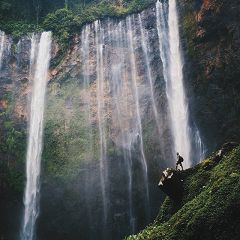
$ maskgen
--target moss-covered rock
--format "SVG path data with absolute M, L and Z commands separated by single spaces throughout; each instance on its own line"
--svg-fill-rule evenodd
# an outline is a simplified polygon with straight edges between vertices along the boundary
M 215 161 L 215 155 L 209 158 L 192 168 L 181 172 L 181 177 L 183 180 L 183 197 L 181 202 L 174 202 L 167 196 L 160 209 L 159 214 L 154 223 L 138 234 L 127 238 L 129 240 L 155 239 L 168 240 L 180 239 L 185 240 L 198 240 L 203 239 L 208 240 L 239 239 L 240 235 L 240 174 L 239 166 L 240 160 L 240 145 L 229 152 L 225 153 L 220 161 Z

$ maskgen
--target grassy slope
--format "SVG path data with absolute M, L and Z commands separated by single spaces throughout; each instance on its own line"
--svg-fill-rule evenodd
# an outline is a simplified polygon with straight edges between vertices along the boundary
M 213 161 L 211 157 L 192 168 L 182 172 L 182 177 L 184 181 L 184 196 L 182 202 L 178 204 L 174 203 L 167 197 L 161 208 L 158 216 L 154 223 L 138 234 L 127 238 L 129 240 L 155 239 L 168 240 L 178 239 L 179 240 L 197 239 L 206 240 L 221 240 L 226 239 L 231 240 L 240 239 L 240 152 L 240 145 L 238 147 L 226 155 L 218 164 Z

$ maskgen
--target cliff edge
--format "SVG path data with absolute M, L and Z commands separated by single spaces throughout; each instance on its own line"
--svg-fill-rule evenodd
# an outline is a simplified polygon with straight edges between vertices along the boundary
M 219 240 L 230 239 L 232 240 L 239 239 L 240 235 L 240 171 L 239 167 L 240 159 L 240 145 L 236 146 L 233 144 L 225 144 L 218 152 L 192 168 L 176 173 L 182 182 L 182 195 L 181 199 L 177 199 L 167 196 L 164 202 L 160 208 L 159 214 L 153 224 L 148 227 L 138 234 L 126 238 L 129 240 L 155 239 L 168 240 L 203 240 Z M 168 186 L 164 189 L 164 180 L 161 187 L 165 192 L 169 192 L 169 178 L 168 180 Z M 172 174 L 174 175 L 174 170 Z

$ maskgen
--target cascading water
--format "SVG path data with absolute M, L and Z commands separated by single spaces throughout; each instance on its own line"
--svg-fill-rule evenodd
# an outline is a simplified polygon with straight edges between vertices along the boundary
M 1 31 L 0 32 L 0 69 L 1 71 L 2 64 L 2 60 L 4 51 L 5 43 L 5 33 Z
M 132 18 L 131 16 L 126 19 L 127 23 L 128 41 L 130 52 L 130 60 L 131 72 L 132 84 L 134 91 L 134 95 L 136 107 L 137 123 L 138 133 L 140 144 L 140 151 L 141 153 L 140 162 L 142 166 L 143 170 L 143 175 L 145 190 L 146 190 L 145 194 L 146 198 L 145 200 L 146 208 L 145 206 L 146 213 L 149 219 L 149 200 L 150 202 L 149 196 L 148 175 L 148 168 L 145 154 L 144 150 L 143 135 L 142 125 L 141 118 L 139 102 L 139 94 L 138 90 L 137 81 L 138 75 L 137 77 L 136 61 L 136 57 L 134 51 L 134 30 L 132 27 Z
M 202 141 L 199 130 L 198 130 L 196 126 L 194 129 L 195 129 L 194 133 L 194 137 L 193 141 L 194 140 L 196 154 L 194 155 L 197 156 L 196 160 L 197 162 L 204 159 L 205 158 L 206 150 L 205 146 Z
M 170 26 L 169 20 L 177 18 L 176 13 L 167 14 L 169 8 L 167 1 L 157 2 L 156 9 L 147 10 L 142 13 L 129 16 L 125 19 L 117 20 L 107 19 L 84 26 L 80 36 L 79 46 L 74 46 L 73 51 L 62 67 L 67 66 L 66 71 L 71 81 L 66 80 L 65 74 L 54 79 L 57 90 L 52 93 L 51 110 L 56 98 L 60 101 L 53 108 L 57 116 L 58 108 L 62 114 L 55 120 L 63 122 L 70 122 L 75 117 L 80 124 L 76 124 L 77 128 L 77 137 L 70 132 L 71 138 L 66 140 L 63 145 L 67 156 L 63 162 L 79 164 L 78 176 L 73 175 L 74 182 L 78 182 L 77 190 L 78 196 L 72 188 L 70 203 L 64 203 L 69 214 L 65 214 L 63 219 L 54 219 L 54 224 L 63 226 L 63 232 L 68 233 L 67 223 L 71 222 L 71 231 L 69 239 L 76 239 L 77 235 L 84 239 L 121 239 L 125 236 L 138 231 L 145 226 L 154 218 L 160 202 L 159 193 L 156 189 L 156 182 L 159 177 L 159 172 L 166 167 L 171 167 L 175 161 L 173 152 L 179 151 L 187 161 L 190 161 L 189 153 L 188 114 L 183 85 L 182 68 L 179 46 L 179 37 L 175 32 L 178 24 Z M 86 204 L 78 209 L 79 221 L 76 221 L 75 204 L 71 204 L 75 195 L 76 204 Z M 178 126 L 185 137 L 177 136 L 176 130 Z M 57 210 L 51 208 L 45 211 L 50 212 L 59 216 Z M 199 132 L 194 141 L 201 146 Z M 180 116 L 176 110 L 174 104 L 180 104 Z M 68 132 L 69 127 L 66 123 L 62 134 Z M 67 148 L 77 150 L 73 156 Z M 50 227 L 54 235 L 58 234 L 55 228 Z M 180 140 L 188 143 L 183 143 L 183 147 L 178 145 Z M 61 130 L 56 129 L 60 136 L 66 136 L 60 134 Z M 149 23 L 149 18 L 157 20 Z M 180 65 L 174 68 L 173 63 Z M 60 108 L 61 102 L 65 102 Z M 53 123 L 55 118 L 51 116 Z M 84 137 L 80 136 L 83 132 Z
M 119 99 L 124 99 L 123 89 L 127 89 L 126 82 L 122 81 L 125 77 L 127 73 L 125 66 L 126 61 L 124 48 L 126 48 L 126 33 L 123 29 L 123 23 L 119 22 L 115 28 L 115 29 L 108 23 L 107 37 L 118 53 L 117 58 L 111 59 L 113 60 L 110 71 L 108 73 L 109 79 L 109 83 L 113 97 L 113 107 L 116 111 L 116 117 L 117 125 L 119 129 L 119 141 L 121 146 L 123 146 L 123 151 L 124 163 L 127 170 L 128 182 L 128 192 L 129 224 L 131 231 L 131 233 L 135 232 L 135 219 L 133 214 L 132 191 L 132 169 L 131 146 L 131 140 L 130 133 L 125 130 L 126 126 L 125 119 L 122 113 L 126 111 L 126 104 Z M 106 51 L 109 53 L 109 59 L 111 56 L 110 51 Z
M 50 58 L 51 44 L 51 32 L 42 32 L 39 44 L 39 49 L 37 57 L 36 66 L 34 77 L 32 95 L 31 102 L 30 119 L 27 154 L 26 165 L 26 169 L 27 179 L 25 191 L 24 202 L 24 216 L 21 237 L 22 240 L 31 240 L 34 238 L 35 230 L 35 225 L 39 212 L 40 173 L 41 167 L 42 140 L 43 130 L 43 123 L 44 109 L 45 95 L 47 83 L 48 70 Z M 31 47 L 35 47 L 34 43 Z
M 93 128 L 89 131 L 89 147 L 94 141 L 94 132 L 97 131 L 98 153 L 95 154 L 99 156 L 99 175 L 100 179 L 99 184 L 101 190 L 102 202 L 101 206 L 102 210 L 101 226 L 105 229 L 111 223 L 113 216 L 117 216 L 120 220 L 124 216 L 122 212 L 122 203 L 114 202 L 114 195 L 119 194 L 119 198 L 126 197 L 128 228 L 126 234 L 135 232 L 139 229 L 139 225 L 148 222 L 150 211 L 148 179 L 148 168 L 144 148 L 142 117 L 144 110 L 143 99 L 147 100 L 150 95 L 150 91 L 143 91 L 143 89 L 150 89 L 149 85 L 149 81 L 144 82 L 144 78 L 140 78 L 140 72 L 134 48 L 139 44 L 136 40 L 138 27 L 135 22 L 135 19 L 129 18 L 125 21 L 121 21 L 115 24 L 109 20 L 106 25 L 97 20 L 94 24 L 85 26 L 81 34 L 80 52 L 83 87 L 81 94 L 84 104 L 85 118 Z M 119 171 L 128 185 L 123 187 L 127 193 L 127 197 L 122 189 L 111 191 L 119 187 L 112 183 L 111 179 L 115 178 L 114 171 L 116 164 L 116 160 L 109 158 L 109 138 L 112 139 L 121 153 L 123 159 L 118 162 Z M 93 180 L 93 177 L 86 175 L 85 192 L 85 197 L 89 215 L 88 219 L 94 219 L 91 215 L 94 211 L 91 205 L 94 205 L 92 196 L 89 196 L 87 192 L 91 187 L 88 182 Z M 144 215 L 144 219 L 140 219 L 133 204 L 136 199 L 134 192 L 142 197 L 145 211 Z M 90 152 L 95 150 L 88 149 L 89 162 L 94 156 Z M 141 183 L 141 190 L 137 189 L 135 185 Z M 118 226 L 119 232 L 123 232 L 122 227 Z M 107 235 L 103 233 L 103 237 L 105 240 Z M 140 169 L 134 172 L 134 167 Z M 97 124 L 94 124 L 95 119 Z
M 30 77 L 33 73 L 33 69 L 36 59 L 37 46 L 37 36 L 36 34 L 32 34 L 31 40 L 31 44 L 30 59 L 30 68 L 29 73 L 30 71 Z
M 181 56 L 179 32 L 177 10 L 176 1 L 173 0 L 168 3 L 159 1 L 156 2 L 156 14 L 160 53 L 163 64 L 163 73 L 166 84 L 166 93 L 169 106 L 171 127 L 173 136 L 174 145 L 173 149 L 174 153 L 179 152 L 184 157 L 185 161 L 184 163 L 185 167 L 189 167 L 193 162 L 192 156 L 193 152 L 192 144 L 194 144 L 195 153 L 194 154 L 197 161 L 203 158 L 203 145 L 198 131 L 194 129 L 195 140 L 191 141 L 191 132 L 189 124 L 189 119 L 188 106 L 185 94 L 183 80 L 183 65 Z
M 141 44 L 143 49 L 143 53 L 145 60 L 147 76 L 147 78 L 149 81 L 150 88 L 151 94 L 151 98 L 154 115 L 156 122 L 159 134 L 160 136 L 161 132 L 161 125 L 159 119 L 159 114 L 157 108 L 157 106 L 154 94 L 154 87 L 153 82 L 152 75 L 150 67 L 149 52 L 149 48 L 148 44 L 147 33 L 144 32 L 141 16 L 141 14 L 138 14 L 138 18 L 140 26 L 141 38 Z
M 80 52 L 82 57 L 83 62 L 82 66 L 83 78 L 83 86 L 84 90 L 83 94 L 85 97 L 85 105 L 86 107 L 84 108 L 85 114 L 85 121 L 89 124 L 87 128 L 88 133 L 87 134 L 89 142 L 88 148 L 88 152 L 86 158 L 86 159 L 89 163 L 93 157 L 94 148 L 93 137 L 92 117 L 91 112 L 91 91 L 89 91 L 90 87 L 90 66 L 89 68 L 90 62 L 90 34 L 91 32 L 90 25 L 86 25 L 82 31 L 81 35 L 81 39 L 82 39 Z M 85 184 L 85 195 L 87 210 L 87 216 L 91 223 L 92 221 L 92 217 L 91 210 L 92 212 L 91 199 L 91 191 L 88 190 L 91 188 L 91 178 L 92 172 L 89 170 L 87 173 Z M 91 231 L 90 233 L 90 237 L 92 235 Z
M 149 56 L 151 56 L 150 48 L 149 43 L 149 38 L 148 34 L 150 33 L 144 31 L 143 23 L 142 22 L 142 18 L 141 14 L 138 14 L 138 19 L 140 28 L 141 38 L 141 46 L 143 50 L 143 53 L 145 61 L 146 71 L 146 78 L 148 79 L 150 88 L 150 93 L 152 105 L 153 112 L 158 132 L 159 142 L 162 154 L 164 155 L 166 150 L 166 146 L 162 140 L 163 127 L 163 123 L 161 122 L 165 121 L 160 117 L 159 113 L 158 106 L 155 95 L 155 88 L 154 84 L 155 82 L 152 75 L 152 69 L 151 69 Z M 165 56 L 160 56 L 163 57 Z
M 177 1 L 173 0 L 169 2 L 169 13 L 168 17 L 169 39 L 169 47 L 170 51 L 169 56 L 169 84 L 167 85 L 167 89 L 169 96 L 169 105 L 172 121 L 172 128 L 174 139 L 175 148 L 175 152 L 180 152 L 183 156 L 185 160 L 184 165 L 189 168 L 191 164 L 190 153 L 191 155 L 191 145 L 189 124 L 188 107 L 186 101 L 183 83 L 183 73 L 182 71 L 183 65 L 181 57 L 180 46 L 179 32 L 177 10 L 176 6 L 176 2 Z
M 107 202 L 106 187 L 107 169 L 108 167 L 106 163 L 107 159 L 107 155 L 106 153 L 107 149 L 106 142 L 106 134 L 104 114 L 105 102 L 105 97 L 104 99 L 105 94 L 104 71 L 104 58 L 103 54 L 104 42 L 104 31 L 101 26 L 101 24 L 99 21 L 95 21 L 94 26 L 95 24 L 95 31 L 96 37 L 95 35 L 96 47 L 96 57 L 97 65 L 96 63 L 97 71 L 97 77 L 96 81 L 97 89 L 97 110 L 98 120 L 99 134 L 100 142 L 99 140 L 100 148 L 100 176 L 103 205 L 104 224 L 106 224 L 107 219 L 108 215 L 107 210 Z

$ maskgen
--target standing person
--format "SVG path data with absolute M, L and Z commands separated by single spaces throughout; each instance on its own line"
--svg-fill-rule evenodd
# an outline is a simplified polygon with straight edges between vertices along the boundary
M 180 155 L 177 151 L 177 158 L 176 167 L 176 171 L 178 169 L 178 165 L 180 165 L 183 171 L 183 167 L 182 163 L 184 160 L 182 156 L 180 156 Z

